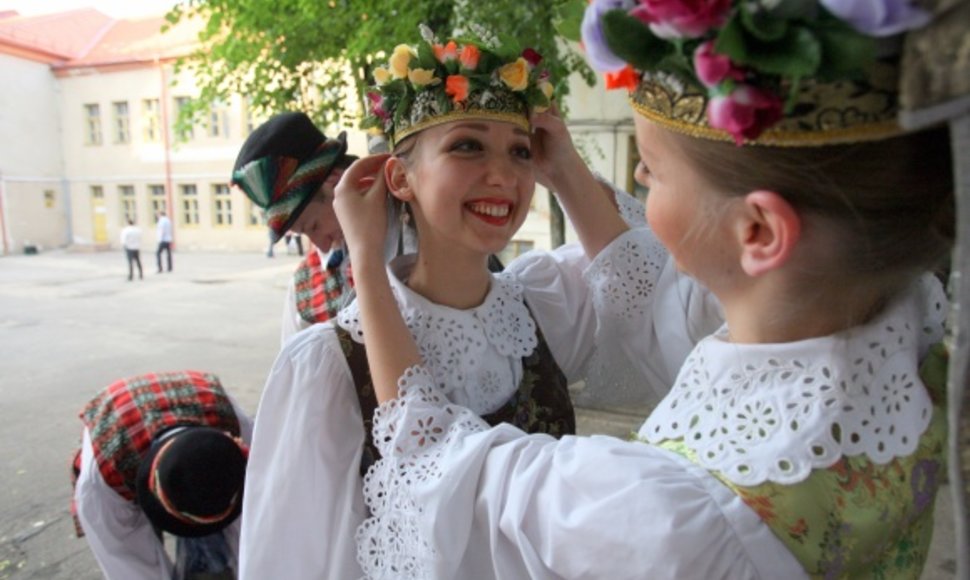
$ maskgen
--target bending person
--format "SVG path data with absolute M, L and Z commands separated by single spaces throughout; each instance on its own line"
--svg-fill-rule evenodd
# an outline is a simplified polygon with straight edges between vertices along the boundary
M 149 374 L 118 381 L 104 389 L 86 405 L 80 416 L 84 424 L 81 446 L 73 461 L 72 480 L 74 487 L 72 507 L 78 536 L 85 536 L 105 577 L 110 580 L 149 579 L 235 578 L 238 567 L 239 526 L 247 448 L 253 427 L 250 420 L 224 390 L 218 378 L 208 373 L 186 371 Z M 176 561 L 173 565 L 164 547 L 163 532 L 176 536 Z

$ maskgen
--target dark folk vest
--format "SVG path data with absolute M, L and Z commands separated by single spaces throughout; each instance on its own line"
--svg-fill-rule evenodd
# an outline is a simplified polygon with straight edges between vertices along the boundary
M 575 414 L 568 390 L 566 377 L 556 363 L 540 329 L 536 324 L 538 345 L 531 354 L 523 358 L 523 375 L 517 390 L 499 409 L 482 417 L 490 426 L 505 423 L 511 424 L 528 433 L 545 433 L 558 438 L 565 435 L 575 434 Z M 365 441 L 360 470 L 362 476 L 380 456 L 373 442 L 372 430 L 374 413 L 378 405 L 366 356 L 365 346 L 354 341 L 347 331 L 335 325 L 339 341 L 352 373 L 364 423 Z

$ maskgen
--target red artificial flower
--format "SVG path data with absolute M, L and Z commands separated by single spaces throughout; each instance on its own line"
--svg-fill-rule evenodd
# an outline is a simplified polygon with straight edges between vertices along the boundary
M 624 68 L 615 72 L 604 73 L 605 85 L 607 89 L 625 88 L 631 92 L 636 89 L 640 79 L 639 74 L 629 64 Z
M 535 50 L 531 48 L 527 48 L 522 52 L 521 57 L 527 61 L 531 68 L 533 68 L 539 64 L 544 58 Z

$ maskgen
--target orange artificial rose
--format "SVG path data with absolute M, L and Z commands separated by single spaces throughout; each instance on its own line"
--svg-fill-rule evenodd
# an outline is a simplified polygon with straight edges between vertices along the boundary
M 456 59 L 458 54 L 457 46 L 455 42 L 452 40 L 443 46 L 437 44 L 433 45 L 433 51 L 438 61 L 444 63 Z
M 514 91 L 522 91 L 528 86 L 529 68 L 527 61 L 520 57 L 515 62 L 504 65 L 498 70 L 500 78 L 508 87 Z
M 480 51 L 475 45 L 465 45 L 461 50 L 459 57 L 462 67 L 468 70 L 473 70 L 477 67 L 480 56 Z
M 452 97 L 454 103 L 456 104 L 467 99 L 469 91 L 469 82 L 468 78 L 462 75 L 449 75 L 446 80 L 446 85 L 445 87 L 446 93 Z

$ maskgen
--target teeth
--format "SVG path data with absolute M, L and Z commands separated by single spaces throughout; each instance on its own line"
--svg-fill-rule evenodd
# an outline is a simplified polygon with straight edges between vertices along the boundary
M 510 213 L 511 209 L 510 205 L 504 204 L 499 205 L 482 202 L 476 202 L 469 204 L 470 209 L 476 213 L 496 217 L 505 217 Z

